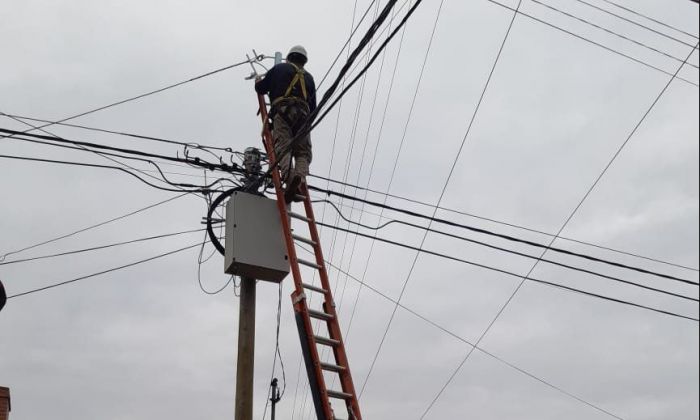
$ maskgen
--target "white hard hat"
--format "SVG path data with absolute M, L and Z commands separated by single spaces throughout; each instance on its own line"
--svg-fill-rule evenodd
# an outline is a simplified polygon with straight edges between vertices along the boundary
M 287 57 L 294 53 L 298 54 L 302 56 L 308 61 L 308 57 L 306 49 L 302 46 L 301 45 L 297 45 L 295 46 L 294 46 L 290 49 L 288 54 Z

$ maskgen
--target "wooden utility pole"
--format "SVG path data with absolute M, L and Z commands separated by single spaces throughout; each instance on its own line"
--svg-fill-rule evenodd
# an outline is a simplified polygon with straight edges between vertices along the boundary
M 235 414 L 235 420 L 253 420 L 253 412 L 254 365 L 255 343 L 256 296 L 256 280 L 252 278 L 242 278 L 240 290 L 239 330 L 238 345 L 237 372 L 236 391 Z

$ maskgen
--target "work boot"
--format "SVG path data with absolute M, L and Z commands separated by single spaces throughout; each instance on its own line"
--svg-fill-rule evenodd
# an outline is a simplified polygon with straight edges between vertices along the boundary
M 298 187 L 297 186 L 297 191 L 293 198 L 294 203 L 295 202 L 301 202 L 303 201 L 303 197 L 302 186 L 306 184 L 306 180 L 304 176 L 300 176 L 301 180 Z
M 297 202 L 302 200 L 297 199 L 296 197 L 299 193 L 299 187 L 302 181 L 303 180 L 301 176 L 295 173 L 291 178 L 291 180 L 287 183 L 287 187 L 285 191 L 285 202 L 288 204 L 293 201 Z

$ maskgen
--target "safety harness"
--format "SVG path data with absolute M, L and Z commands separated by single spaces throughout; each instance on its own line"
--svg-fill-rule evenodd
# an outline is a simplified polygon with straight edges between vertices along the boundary
M 308 98 L 307 87 L 306 89 L 305 73 L 304 69 L 291 62 L 287 62 L 295 68 L 296 73 L 290 84 L 287 89 L 284 95 L 276 99 L 272 103 L 272 107 L 286 100 L 294 99 L 298 100 L 302 99 L 295 96 L 292 96 L 292 92 L 296 85 L 300 84 L 301 89 L 304 102 L 306 102 Z
M 270 116 L 272 119 L 276 115 L 280 115 L 292 130 L 293 135 L 296 135 L 303 124 L 304 118 L 297 118 L 293 121 L 289 114 L 290 107 L 296 105 L 301 105 L 303 109 L 302 115 L 307 115 L 309 111 L 308 101 L 308 95 L 305 78 L 305 70 L 291 62 L 287 62 L 295 68 L 296 73 L 283 96 L 279 97 L 272 102 Z M 291 94 L 297 84 L 299 84 L 303 98 Z M 286 105 L 288 107 L 282 112 L 279 108 Z

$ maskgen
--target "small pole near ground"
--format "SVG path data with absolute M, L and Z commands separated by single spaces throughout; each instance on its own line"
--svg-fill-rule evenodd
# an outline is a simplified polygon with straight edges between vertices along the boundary
M 271 405 L 271 420 L 275 420 L 276 416 L 276 404 L 281 400 L 280 393 L 278 386 L 278 379 L 274 378 L 271 384 L 271 396 L 270 400 L 272 404 Z

